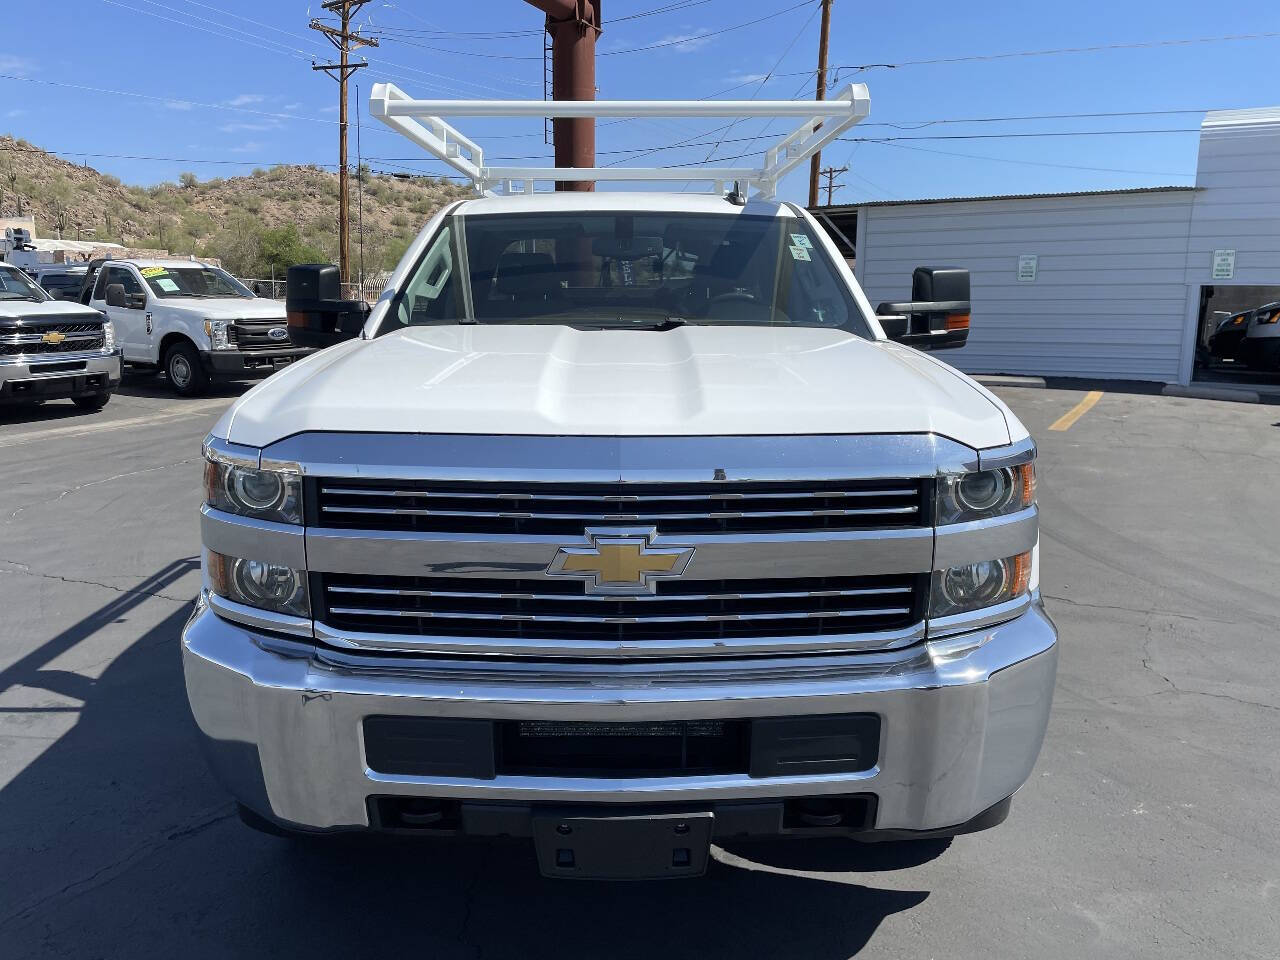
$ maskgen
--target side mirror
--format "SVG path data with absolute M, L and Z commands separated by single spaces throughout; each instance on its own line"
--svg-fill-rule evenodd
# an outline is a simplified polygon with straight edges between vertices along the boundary
M 127 308 L 128 304 L 123 284 L 114 283 L 106 286 L 105 295 L 106 302 L 109 307 Z
M 966 269 L 950 267 L 917 267 L 913 275 L 912 301 L 880 304 L 877 308 L 877 319 L 889 339 L 923 350 L 953 349 L 965 346 L 970 328 L 970 273 Z
M 341 299 L 341 285 L 337 266 L 326 264 L 307 264 L 290 267 L 287 272 L 286 299 L 287 322 L 291 340 L 295 345 L 321 348 L 358 337 L 362 330 L 371 308 L 362 300 L 349 301 Z
M 146 293 L 134 293 L 126 296 L 126 307 L 132 309 L 143 309 L 146 305 Z

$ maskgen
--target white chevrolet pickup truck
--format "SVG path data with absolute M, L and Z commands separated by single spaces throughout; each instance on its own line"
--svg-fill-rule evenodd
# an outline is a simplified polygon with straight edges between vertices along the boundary
M 103 313 L 50 297 L 27 274 L 11 264 L 0 261 L 0 405 L 30 403 L 69 398 L 81 409 L 90 412 L 103 409 L 121 380 L 121 362 L 111 323 Z
M 535 177 L 536 171 L 495 169 L 436 115 L 446 106 L 375 85 L 372 111 L 475 180 L 485 195 L 446 206 L 413 242 L 360 333 L 269 378 L 234 403 L 204 441 L 203 588 L 181 639 L 188 699 L 209 761 L 251 827 L 296 838 L 359 830 L 417 836 L 528 839 L 544 875 L 571 878 L 686 877 L 705 871 L 712 843 L 760 836 L 888 841 L 951 836 L 1000 824 L 1036 762 L 1049 716 L 1057 658 L 1057 634 L 1040 601 L 1034 441 L 1001 400 L 926 351 L 964 344 L 971 320 L 966 270 L 917 268 L 910 301 L 872 307 L 834 245 L 807 210 L 771 198 L 778 178 L 866 112 L 865 87 L 853 87 L 820 104 L 693 104 L 686 112 L 805 113 L 805 122 L 752 178 L 759 191 L 748 201 L 736 170 L 701 172 L 719 183 L 710 194 L 598 192 L 493 194 L 496 180 Z M 645 104 L 541 103 L 517 109 L 647 116 Z M 618 168 L 555 168 L 554 180 L 619 178 Z M 492 116 L 492 102 L 469 101 L 453 109 Z

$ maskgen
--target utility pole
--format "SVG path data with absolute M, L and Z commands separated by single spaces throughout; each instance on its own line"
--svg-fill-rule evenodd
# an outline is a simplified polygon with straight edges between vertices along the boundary
M 826 187 L 821 188 L 827 190 L 827 207 L 831 206 L 834 191 L 843 188 L 843 184 L 834 184 L 834 178 L 839 175 L 848 172 L 848 165 L 837 168 L 829 167 L 819 171 L 819 175 L 827 179 Z M 811 204 L 812 207 L 817 204 Z
M 545 14 L 545 31 L 551 38 L 552 76 L 552 100 L 595 100 L 595 57 L 596 41 L 602 30 L 601 0 L 526 0 Z M 595 165 L 595 118 L 581 118 L 554 118 L 552 122 L 555 163 L 558 167 L 591 167 Z M 593 182 L 556 182 L 557 190 L 594 191 Z
M 816 88 L 816 99 L 824 101 L 827 85 L 828 48 L 831 10 L 834 0 L 822 0 L 822 7 Z M 811 161 L 808 207 L 817 206 L 818 198 L 818 183 L 820 171 L 821 157 L 820 151 L 812 156 Z
M 311 20 L 309 27 L 323 33 L 339 52 L 339 63 L 313 64 L 313 70 L 326 72 L 339 82 L 339 266 L 342 283 L 350 282 L 349 185 L 347 155 L 348 123 L 347 98 L 347 82 L 358 69 L 368 66 L 367 62 L 350 63 L 350 53 L 363 46 L 378 46 L 378 42 L 351 31 L 351 19 L 369 0 L 329 0 L 321 5 L 327 11 L 337 14 L 340 20 L 340 27 L 336 28 L 317 19 Z

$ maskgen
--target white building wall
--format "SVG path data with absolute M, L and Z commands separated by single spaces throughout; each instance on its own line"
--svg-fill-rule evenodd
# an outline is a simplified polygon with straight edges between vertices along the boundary
M 1201 285 L 1280 285 L 1280 108 L 1208 112 L 1202 126 L 1196 182 L 1198 188 L 1193 202 L 1186 261 L 1187 298 L 1184 308 L 1186 350 L 1182 359 L 1183 380 L 1189 378 L 1193 366 L 1195 329 L 1199 310 L 1199 293 Z M 1235 250 L 1235 274 L 1231 280 L 1214 280 L 1211 273 L 1215 250 Z
M 943 357 L 963 370 L 974 372 L 1178 381 L 1183 358 L 1187 311 L 1186 267 L 1193 190 L 868 206 L 859 210 L 857 273 L 872 303 L 909 299 L 912 269 L 919 265 L 967 267 L 972 273 L 973 326 L 968 346 Z M 1038 256 L 1037 278 L 1030 282 L 1017 280 L 1019 255 Z

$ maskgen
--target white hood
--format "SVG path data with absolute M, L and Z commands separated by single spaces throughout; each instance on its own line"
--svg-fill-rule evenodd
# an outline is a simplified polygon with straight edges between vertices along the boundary
M 202 319 L 279 319 L 283 321 L 287 315 L 284 302 L 263 298 L 246 299 L 242 298 L 168 298 L 158 297 L 153 299 L 149 308 L 156 311 L 161 309 L 197 315 Z
M 47 320 L 54 320 L 64 317 L 85 316 L 91 314 L 96 317 L 100 316 L 100 312 L 75 302 L 62 300 L 52 300 L 41 302 L 36 302 L 29 300 L 6 300 L 0 300 L 0 318 L 13 318 L 17 317 Z
M 372 340 L 341 343 L 271 377 L 242 397 L 215 428 L 215 433 L 234 442 L 260 447 L 304 431 L 553 435 L 751 435 L 933 432 L 981 449 L 1010 443 L 1012 428 L 1025 433 L 1000 402 L 960 373 L 912 350 L 827 329 L 690 325 L 666 331 L 585 331 L 563 326 L 455 325 L 410 328 Z

